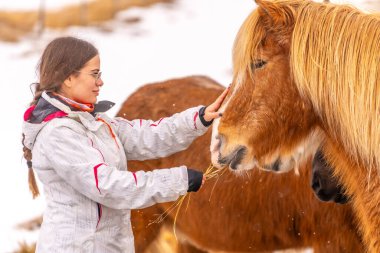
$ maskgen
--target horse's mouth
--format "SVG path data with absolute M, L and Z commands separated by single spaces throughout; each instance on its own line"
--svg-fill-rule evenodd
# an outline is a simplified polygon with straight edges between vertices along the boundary
M 243 146 L 238 146 L 233 152 L 228 155 L 224 157 L 221 157 L 221 155 L 219 152 L 218 160 L 218 164 L 223 167 L 228 166 L 232 170 L 237 170 L 239 165 L 245 156 L 247 152 L 247 149 Z
M 271 164 L 266 165 L 262 166 L 263 169 L 269 171 L 276 172 L 280 172 L 281 170 L 280 171 L 282 164 L 281 159 L 279 158 L 277 159 L 276 160 L 276 161 Z

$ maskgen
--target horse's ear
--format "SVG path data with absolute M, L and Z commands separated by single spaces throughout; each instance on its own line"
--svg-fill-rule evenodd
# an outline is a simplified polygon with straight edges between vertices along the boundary
M 279 40 L 284 41 L 285 37 L 290 36 L 294 26 L 295 18 L 295 12 L 294 8 L 295 6 L 278 3 L 268 0 L 255 0 L 258 6 L 258 10 L 260 17 L 264 24 L 266 28 L 279 36 Z
M 258 9 L 260 14 L 262 18 L 268 22 L 268 24 L 272 25 L 272 27 L 278 25 L 293 25 L 294 23 L 294 11 L 292 7 L 293 6 L 281 4 L 266 0 L 255 0 L 259 8 Z

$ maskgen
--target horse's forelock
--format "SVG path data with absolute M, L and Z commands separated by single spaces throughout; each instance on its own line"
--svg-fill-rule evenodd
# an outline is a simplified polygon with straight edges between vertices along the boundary
M 332 137 L 341 143 L 347 152 L 354 156 L 356 160 L 370 167 L 374 161 L 379 168 L 380 162 L 378 154 L 380 150 L 380 118 L 379 114 L 380 102 L 380 89 L 379 64 L 380 54 L 378 48 L 380 44 L 380 16 L 365 14 L 350 6 L 328 5 L 313 3 L 303 6 L 299 10 L 292 37 L 291 51 L 291 67 L 293 77 L 302 96 L 311 101 L 315 110 Z
M 253 70 L 251 67 L 252 62 L 263 58 L 263 46 L 270 36 L 274 35 L 278 43 L 282 45 L 288 44 L 295 17 L 295 11 L 296 7 L 310 1 L 290 0 L 281 0 L 277 1 L 258 1 L 259 7 L 253 10 L 245 20 L 239 30 L 235 39 L 233 50 L 233 68 L 234 76 L 247 75 L 251 78 L 253 77 Z
M 256 9 L 248 16 L 240 28 L 235 40 L 233 51 L 233 73 L 235 77 L 238 76 L 245 75 L 247 71 L 252 76 L 253 74 L 250 66 L 255 54 L 256 56 L 261 44 L 265 37 L 266 32 L 262 23 L 262 20 L 260 20 L 260 12 Z

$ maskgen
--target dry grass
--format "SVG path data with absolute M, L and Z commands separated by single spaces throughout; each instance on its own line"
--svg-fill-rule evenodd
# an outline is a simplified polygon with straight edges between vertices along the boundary
M 25 243 L 20 243 L 19 245 L 19 249 L 13 252 L 14 253 L 34 253 L 36 248 L 36 244 L 35 243 L 31 244 L 30 245 L 24 242 Z
M 38 216 L 34 218 L 27 221 L 21 223 L 16 226 L 19 229 L 30 231 L 34 231 L 40 228 L 42 223 L 42 216 Z
M 172 2 L 175 0 L 96 0 L 88 3 L 86 7 L 75 5 L 67 6 L 59 10 L 50 11 L 46 13 L 44 24 L 46 28 L 59 29 L 63 29 L 72 26 L 86 26 L 97 25 L 105 21 L 112 19 L 118 11 L 136 6 L 145 7 L 160 2 Z M 11 42 L 17 41 L 23 36 L 33 31 L 38 23 L 38 11 L 0 11 L 0 40 Z

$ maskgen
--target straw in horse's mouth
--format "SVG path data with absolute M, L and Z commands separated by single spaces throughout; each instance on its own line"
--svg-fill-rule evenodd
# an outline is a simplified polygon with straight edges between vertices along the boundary
M 229 166 L 232 170 L 236 170 L 238 165 L 240 164 L 243 158 L 246 154 L 246 148 L 243 146 L 239 146 L 239 147 L 235 149 L 235 151 L 231 153 L 227 156 L 222 158 L 220 154 L 219 153 L 218 163 L 222 165 L 229 165 Z

